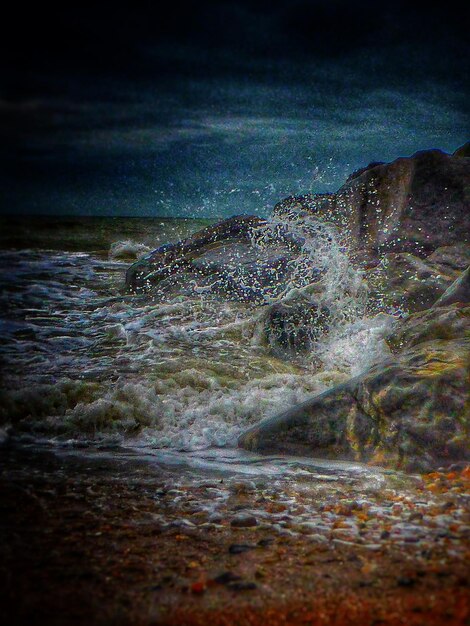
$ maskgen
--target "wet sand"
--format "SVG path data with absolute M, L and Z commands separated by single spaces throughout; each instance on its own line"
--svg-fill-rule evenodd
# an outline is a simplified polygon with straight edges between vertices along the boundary
M 70 624 L 241 625 L 307 624 L 318 625 L 467 624 L 470 617 L 468 503 L 470 481 L 468 469 L 432 475 L 404 483 L 373 490 L 363 499 L 349 500 L 326 485 L 312 504 L 312 493 L 287 485 L 283 493 L 241 481 L 229 483 L 228 497 L 219 496 L 228 479 L 214 473 L 192 481 L 178 480 L 175 470 L 133 459 L 55 455 L 51 452 L 5 447 L 1 448 L 0 585 L 2 592 L 0 619 L 5 624 Z M 327 523 L 314 533 L 297 517 L 310 506 L 316 506 Z M 209 502 L 213 494 L 221 500 L 215 515 L 200 504 Z M 415 535 L 405 529 L 412 521 Z M 257 525 L 242 526 L 253 518 Z M 350 535 L 353 524 L 360 533 Z

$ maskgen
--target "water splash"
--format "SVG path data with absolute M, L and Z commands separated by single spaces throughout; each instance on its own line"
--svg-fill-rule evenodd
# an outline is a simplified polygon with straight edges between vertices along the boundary
M 189 450 L 233 445 L 242 429 L 291 406 L 338 383 L 381 354 L 383 330 L 388 320 L 365 318 L 367 290 L 361 274 L 350 265 L 347 248 L 333 225 L 322 223 L 310 216 L 300 214 L 281 219 L 275 218 L 252 232 L 252 245 L 261 251 L 280 238 L 295 241 L 297 247 L 288 280 L 279 291 L 277 284 L 266 285 L 263 305 L 225 299 L 205 291 L 157 293 L 133 297 L 121 292 L 124 264 L 90 254 L 40 251 L 5 252 L 10 271 L 3 279 L 4 316 L 2 354 L 5 373 L 2 422 L 13 424 L 12 432 L 51 439 L 113 440 L 154 447 Z M 286 355 L 273 352 L 273 345 L 261 339 L 267 315 L 276 306 L 305 309 L 308 304 L 329 309 L 328 323 L 312 339 L 303 354 Z M 303 326 L 293 319 L 293 328 Z

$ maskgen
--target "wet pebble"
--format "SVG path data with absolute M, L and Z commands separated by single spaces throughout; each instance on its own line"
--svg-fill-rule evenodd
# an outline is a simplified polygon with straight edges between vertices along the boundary
M 241 577 L 230 571 L 227 571 L 220 574 L 213 579 L 214 581 L 215 582 L 219 584 L 226 585 L 230 583 L 236 582 L 241 580 Z
M 227 587 L 228 588 L 234 591 L 244 591 L 253 590 L 257 589 L 257 585 L 253 582 L 240 580 L 241 581 L 235 581 L 228 584 Z
M 249 481 L 239 481 L 233 482 L 230 486 L 230 492 L 237 494 L 242 494 L 249 493 L 255 491 L 256 486 L 253 482 Z
M 256 548 L 256 546 L 252 544 L 231 544 L 228 550 L 230 554 L 239 554 L 252 550 Z
M 231 521 L 231 526 L 235 528 L 253 527 L 259 525 L 256 519 L 253 515 L 247 514 L 237 514 Z
M 266 547 L 274 543 L 274 539 L 269 537 L 268 538 L 264 538 L 258 541 L 258 546 L 262 547 Z

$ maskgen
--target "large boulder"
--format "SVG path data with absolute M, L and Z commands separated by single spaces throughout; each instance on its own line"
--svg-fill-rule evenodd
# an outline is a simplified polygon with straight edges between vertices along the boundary
M 402 469 L 425 471 L 457 461 L 470 461 L 470 396 L 469 392 L 470 370 L 470 305 L 458 303 L 434 308 L 414 314 L 399 322 L 388 339 L 391 355 L 362 374 L 288 411 L 264 421 L 245 432 L 239 439 L 239 445 L 246 449 L 348 459 L 391 465 Z
M 408 158 L 400 158 L 389 164 L 375 163 L 353 174 L 335 194 L 310 194 L 289 198 L 276 205 L 275 212 L 278 216 L 293 211 L 303 211 L 314 214 L 338 225 L 350 243 L 358 259 L 369 261 L 386 252 L 408 252 L 423 258 L 439 247 L 460 243 L 470 243 L 470 161 L 464 149 L 454 155 L 449 155 L 437 150 L 420 151 Z
M 309 352 L 317 339 L 328 331 L 330 319 L 330 312 L 327 306 L 309 299 L 298 298 L 293 300 L 285 299 L 264 307 L 257 324 L 257 331 L 262 343 L 275 355 L 279 357 L 289 357 L 293 355 Z
M 242 300 L 251 301 L 263 300 L 265 295 L 274 296 L 281 290 L 289 275 L 289 262 L 299 253 L 299 245 L 290 236 L 279 229 L 271 231 L 269 246 L 257 245 L 256 233 L 266 225 L 266 221 L 256 216 L 235 216 L 213 226 L 208 227 L 177 243 L 164 245 L 138 261 L 129 268 L 126 275 L 126 286 L 134 291 L 143 291 L 154 288 L 173 279 L 187 285 L 192 282 L 197 282 L 198 286 Z

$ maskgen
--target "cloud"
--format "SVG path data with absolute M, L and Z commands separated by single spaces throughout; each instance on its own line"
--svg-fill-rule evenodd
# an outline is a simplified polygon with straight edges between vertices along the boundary
M 189 212 L 191 206 L 205 206 L 205 210 L 226 213 L 245 203 L 252 211 L 261 211 L 284 194 L 330 190 L 340 185 L 347 172 L 374 160 L 390 160 L 430 146 L 451 151 L 468 138 L 467 93 L 465 82 L 465 33 L 461 13 L 452 13 L 452 1 L 436 9 L 428 4 L 362 2 L 353 6 L 344 0 L 220 2 L 200 0 L 163 15 L 155 3 L 147 3 L 142 10 L 104 3 L 70 3 L 56 9 L 54 27 L 50 19 L 52 8 L 47 2 L 32 8 L 28 23 L 34 26 L 30 34 L 21 18 L 22 36 L 12 50 L 16 62 L 5 64 L 6 86 L 0 108 L 3 210 L 62 210 L 123 212 L 137 206 L 141 211 L 153 211 L 157 197 L 161 212 Z M 241 193 L 228 194 L 225 190 L 237 188 Z

